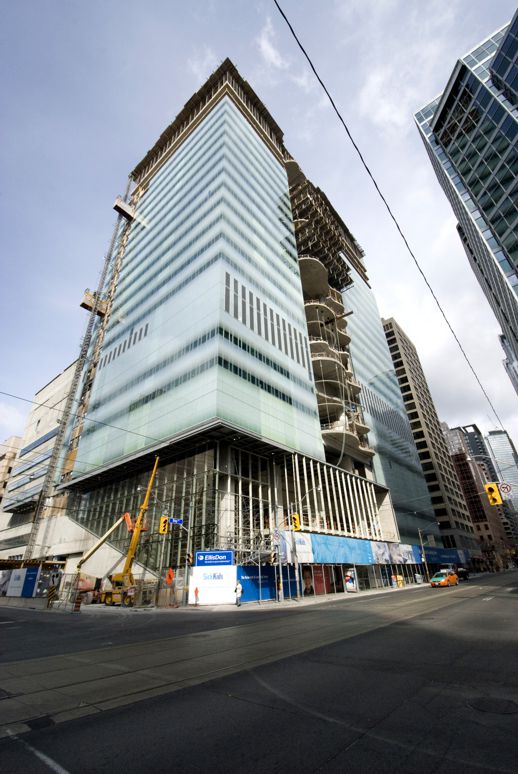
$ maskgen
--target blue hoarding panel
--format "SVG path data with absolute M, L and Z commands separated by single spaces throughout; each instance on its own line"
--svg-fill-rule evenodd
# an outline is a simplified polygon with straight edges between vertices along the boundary
M 283 594 L 285 598 L 292 598 L 297 596 L 297 578 L 294 566 L 288 565 L 282 567 Z
M 327 535 L 312 534 L 311 539 L 314 561 L 316 563 L 342 564 L 346 563 L 359 564 L 373 564 L 374 560 L 370 541 L 339 537 Z
M 195 562 L 196 566 L 207 566 L 230 565 L 234 564 L 234 555 L 233 551 L 214 551 L 197 551 L 195 555 Z
M 412 545 L 412 550 L 414 557 L 415 563 L 420 565 L 423 561 L 422 552 L 420 546 L 414 545 Z
M 35 587 L 38 577 L 40 567 L 28 567 L 26 572 L 21 595 L 22 597 L 31 598 L 33 597 Z
M 442 563 L 447 564 L 451 563 L 455 564 L 459 563 L 463 564 L 464 559 L 459 557 L 459 552 L 455 549 L 450 549 L 435 547 L 425 547 L 426 558 L 428 562 L 438 564 Z M 464 551 L 462 555 L 467 554 L 469 560 L 469 552 Z
M 271 599 L 276 599 L 275 576 L 275 567 L 271 566 L 264 566 L 260 568 L 256 566 L 237 566 L 237 577 L 240 581 L 243 588 L 242 601 L 247 602 Z M 259 570 L 261 574 L 259 577 Z

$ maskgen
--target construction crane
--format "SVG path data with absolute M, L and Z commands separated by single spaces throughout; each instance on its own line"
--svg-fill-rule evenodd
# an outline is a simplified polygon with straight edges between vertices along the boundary
M 102 591 L 101 601 L 108 605 L 115 605 L 119 604 L 128 607 L 133 606 L 135 597 L 135 581 L 132 571 L 141 533 L 144 528 L 144 517 L 148 508 L 152 488 L 160 458 L 156 455 L 154 466 L 147 486 L 146 493 L 137 518 L 132 528 L 132 536 L 122 571 L 108 576 L 112 586 L 111 590 Z M 130 515 L 125 512 L 81 559 L 77 566 L 78 574 L 82 566 L 104 543 L 107 539 L 124 520 L 131 525 Z

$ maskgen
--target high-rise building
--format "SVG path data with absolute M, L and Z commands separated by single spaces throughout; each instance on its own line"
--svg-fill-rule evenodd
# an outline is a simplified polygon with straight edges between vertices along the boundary
M 407 414 L 410 424 L 435 515 L 445 547 L 467 549 L 476 553 L 478 548 L 470 515 L 445 440 L 437 413 L 416 348 L 395 320 L 391 318 L 382 322 Z
M 475 535 L 480 546 L 482 556 L 476 565 L 483 569 L 488 566 L 491 568 L 507 566 L 509 555 L 509 546 L 501 515 L 502 508 L 490 505 L 484 487 L 488 480 L 485 465 L 478 463 L 476 458 L 472 452 L 472 444 L 468 441 L 466 429 L 459 427 L 451 429 L 443 422 L 443 429 L 449 450 L 470 515 L 475 531 Z M 471 427 L 471 441 L 477 441 L 474 430 L 479 430 L 475 427 Z
M 509 496 L 505 499 L 510 501 L 516 511 L 518 512 L 518 455 L 513 442 L 506 430 L 493 430 L 488 432 L 485 438 L 486 444 L 489 449 L 497 476 L 496 480 L 503 483 L 508 483 L 512 487 Z
M 98 314 L 67 434 L 60 490 L 68 493 L 68 512 L 79 524 L 100 535 L 125 511 L 135 513 L 155 455 L 161 458 L 148 515 L 149 534 L 142 543 L 139 560 L 157 573 L 165 560 L 172 568 L 185 568 L 187 556 L 199 549 L 234 548 L 238 564 L 271 556 L 275 532 L 288 528 L 292 512 L 298 513 L 306 558 L 310 536 L 319 536 L 310 550 L 313 560 L 332 555 L 336 564 L 351 562 L 348 538 L 370 550 L 370 541 L 398 541 L 398 533 L 388 491 L 368 474 L 372 458 L 358 394 L 362 391 L 349 369 L 347 325 L 339 289 L 349 280 L 342 254 L 354 248 L 345 232 L 338 234 L 333 211 L 309 198 L 306 178 L 292 179 L 293 164 L 283 144 L 283 134 L 255 93 L 227 59 L 187 104 L 131 174 L 128 195 L 116 202 L 119 224 L 104 283 L 90 304 L 92 319 Z M 164 512 L 183 519 L 183 526 L 169 537 L 166 559 L 157 523 Z M 323 587 L 344 588 L 340 569 L 323 571 Z M 129 539 L 123 526 L 109 540 L 123 552 Z M 334 544 L 333 553 L 321 554 L 327 538 L 344 542 Z M 317 277 L 304 276 L 305 264 L 317 265 Z M 332 377 L 328 360 L 337 366 Z
M 470 264 L 502 329 L 501 343 L 505 354 L 504 366 L 514 386 L 518 389 L 518 220 L 517 180 L 518 166 L 518 107 L 517 96 L 518 68 L 518 11 L 510 24 L 500 29 L 458 60 L 443 93 L 415 114 L 416 122 L 436 174 L 458 220 L 457 229 Z
M 375 479 L 389 488 L 395 511 L 402 542 L 420 543 L 419 529 L 424 537 L 434 535 L 434 542 L 438 547 L 442 544 L 431 501 L 392 361 L 375 297 L 365 273 L 361 273 L 352 266 L 350 270 L 353 281 L 343 292 L 345 306 L 348 312 L 348 329 L 351 335 L 350 350 L 355 377 L 362 386 L 361 399 L 365 420 L 370 429 L 368 436 L 369 444 L 376 453 L 372 462 Z
M 36 512 L 47 476 L 67 398 L 76 364 L 74 362 L 44 386 L 35 394 L 33 404 L 27 420 L 25 430 L 4 491 L 2 510 L 5 512 L 0 523 L 2 538 L 0 542 L 0 558 L 17 557 L 24 554 L 31 533 Z

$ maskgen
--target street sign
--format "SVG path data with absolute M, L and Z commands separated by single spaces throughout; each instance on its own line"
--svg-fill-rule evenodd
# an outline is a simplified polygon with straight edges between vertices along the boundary
M 224 550 L 220 551 L 215 550 L 211 551 L 197 551 L 195 555 L 195 562 L 196 566 L 209 566 L 230 565 L 234 565 L 234 552 L 230 550 Z
M 275 528 L 272 533 L 272 542 L 274 546 L 279 546 L 281 542 L 281 534 L 280 529 L 276 528 Z
M 512 490 L 512 485 L 508 483 L 503 482 L 499 484 L 500 493 L 505 494 L 510 494 Z
M 181 518 L 169 517 L 169 523 L 175 525 L 183 525 L 183 519 Z

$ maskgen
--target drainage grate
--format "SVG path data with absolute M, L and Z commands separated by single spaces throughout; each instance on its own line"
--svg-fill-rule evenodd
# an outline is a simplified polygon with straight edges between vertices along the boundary
M 496 714 L 512 714 L 518 712 L 518 704 L 512 700 L 488 698 L 479 698 L 467 702 L 468 706 L 478 711 Z

